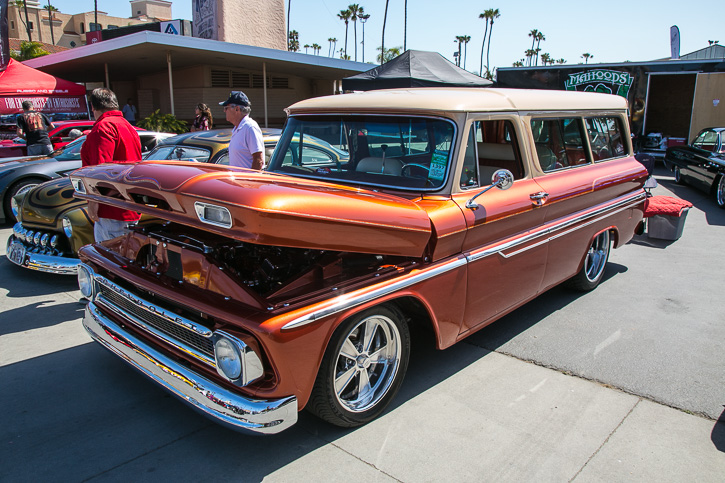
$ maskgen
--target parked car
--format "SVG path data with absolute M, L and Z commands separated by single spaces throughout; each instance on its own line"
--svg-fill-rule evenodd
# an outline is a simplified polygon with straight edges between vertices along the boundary
M 668 148 L 665 155 L 665 165 L 671 168 L 674 172 L 676 182 L 682 184 L 687 183 L 709 194 L 713 195 L 719 207 L 725 208 L 725 127 L 704 128 L 689 145 L 676 146 Z
M 146 162 L 124 168 L 105 166 L 84 168 L 70 176 L 78 197 L 136 210 L 160 220 L 122 237 L 81 248 L 78 277 L 81 291 L 89 300 L 83 324 L 96 341 L 203 413 L 238 430 L 275 434 L 296 423 L 298 410 L 306 408 L 331 423 L 348 428 L 378 417 L 396 395 L 407 369 L 413 333 L 431 334 L 431 341 L 443 350 L 565 280 L 576 290 L 591 290 L 601 283 L 611 247 L 625 245 L 642 223 L 646 169 L 633 158 L 624 97 L 591 93 L 492 89 L 426 89 L 373 91 L 305 100 L 290 107 L 286 124 L 266 172 L 199 164 Z M 321 143 L 327 143 L 345 156 L 318 152 Z
M 77 120 L 75 121 L 57 121 L 53 122 L 55 127 L 47 133 L 55 150 L 61 148 L 75 139 L 70 136 L 70 131 L 77 129 L 82 132 L 86 130 L 91 129 L 95 121 L 91 120 Z M 0 140 L 0 158 L 27 156 L 27 148 L 25 140 L 19 137 L 9 140 Z
M 72 145 L 72 152 L 64 152 L 62 163 L 47 162 L 44 173 L 57 179 L 41 184 L 26 184 L 22 190 L 16 189 L 22 196 L 16 196 L 13 210 L 18 219 L 8 240 L 6 253 L 9 260 L 18 265 L 31 269 L 53 273 L 75 275 L 78 263 L 77 252 L 80 247 L 93 242 L 93 224 L 86 212 L 87 201 L 73 197 L 73 187 L 67 177 L 59 177 L 81 167 L 80 140 Z M 171 134 L 139 131 L 145 153 L 143 157 L 158 160 L 174 159 L 221 164 L 228 162 L 228 146 L 231 130 L 218 130 L 183 134 L 176 136 Z M 266 149 L 270 154 L 282 131 L 277 129 L 264 130 Z M 148 222 L 144 217 L 141 224 Z
M 3 204 L 3 210 L 0 210 L 0 224 L 6 220 L 15 221 L 15 216 L 12 211 L 11 203 L 13 198 L 48 180 L 65 177 L 71 172 L 81 167 L 80 150 L 86 136 L 83 136 L 55 151 L 50 156 L 30 156 L 0 159 L 0 198 Z M 143 152 L 147 152 L 155 147 L 158 142 L 174 134 L 145 131 L 139 129 Z

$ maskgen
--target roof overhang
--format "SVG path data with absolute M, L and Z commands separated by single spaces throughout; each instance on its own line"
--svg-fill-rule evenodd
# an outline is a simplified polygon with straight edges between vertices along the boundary
M 335 80 L 369 70 L 372 65 L 352 61 L 246 45 L 147 31 L 143 31 L 121 37 L 79 47 L 65 51 L 25 61 L 26 65 L 65 79 L 77 82 L 102 82 L 105 78 L 105 65 L 108 64 L 110 78 L 117 80 L 132 80 L 139 76 L 153 74 L 167 70 L 167 53 L 171 53 L 172 67 L 178 69 L 199 65 L 218 65 L 227 67 L 261 71 L 264 63 L 268 72 L 299 76 L 314 79 L 324 79 Z

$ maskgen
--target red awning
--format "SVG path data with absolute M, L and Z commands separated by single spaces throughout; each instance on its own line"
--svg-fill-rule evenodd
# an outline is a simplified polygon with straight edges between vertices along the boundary
M 28 99 L 32 102 L 36 111 L 47 113 L 87 113 L 85 86 L 58 78 L 25 65 L 20 62 L 11 59 L 5 71 L 0 72 L 0 115 L 13 114 L 22 112 L 22 102 Z

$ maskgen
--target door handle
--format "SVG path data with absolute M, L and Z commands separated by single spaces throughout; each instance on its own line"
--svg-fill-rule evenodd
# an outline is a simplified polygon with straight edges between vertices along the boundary
M 530 193 L 530 198 L 534 206 L 541 206 L 547 201 L 549 194 L 549 193 L 543 191 L 535 193 L 531 194 Z

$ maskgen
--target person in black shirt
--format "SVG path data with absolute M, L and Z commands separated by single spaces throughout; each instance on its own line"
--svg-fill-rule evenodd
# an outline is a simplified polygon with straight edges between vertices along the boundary
M 17 117 L 17 133 L 19 137 L 23 137 L 26 141 L 27 149 L 27 153 L 29 156 L 50 154 L 53 151 L 51 142 L 48 135 L 48 130 L 52 130 L 54 126 L 50 120 L 45 114 L 34 111 L 33 107 L 31 102 L 26 100 L 22 104 L 24 112 Z

